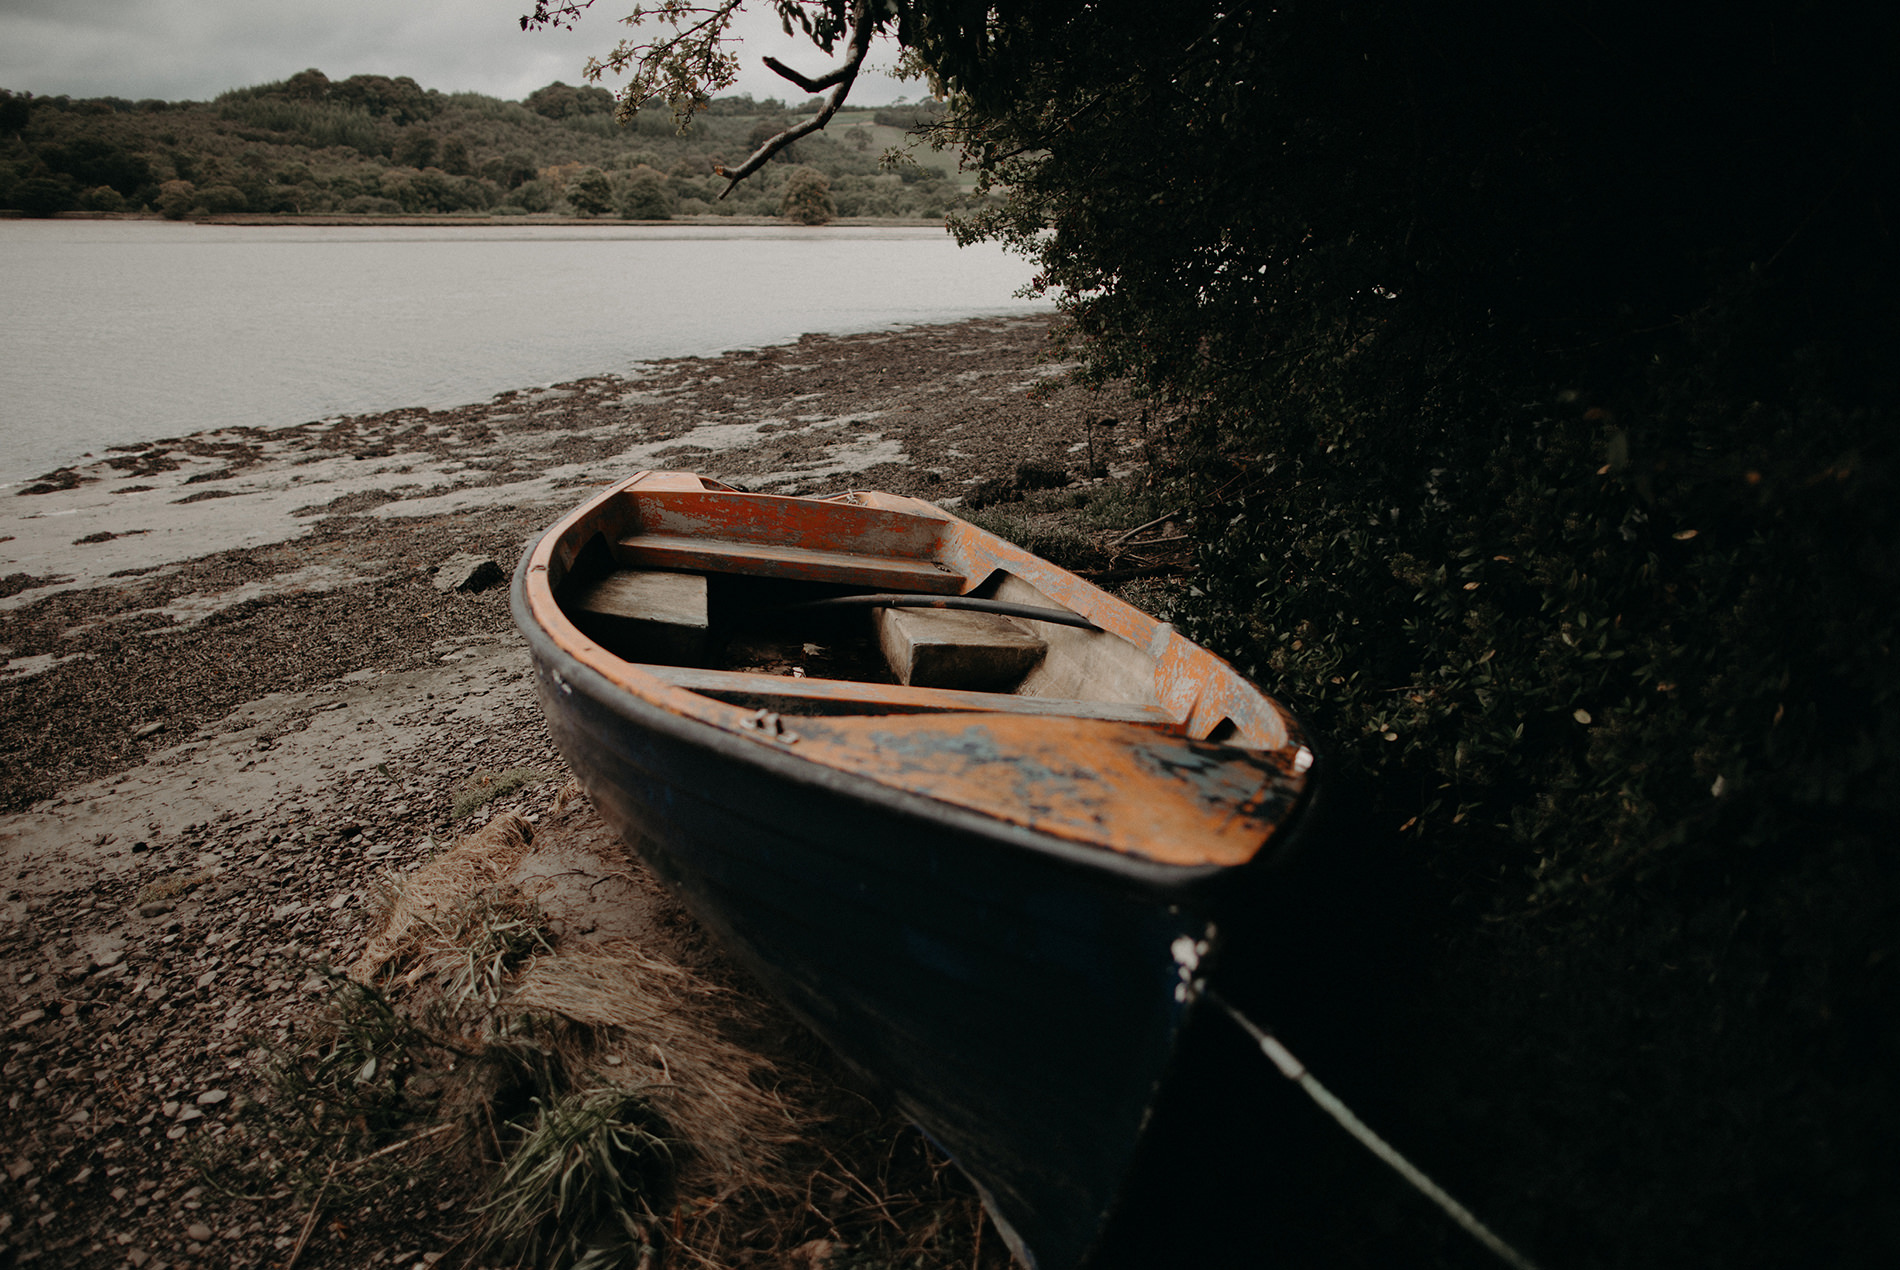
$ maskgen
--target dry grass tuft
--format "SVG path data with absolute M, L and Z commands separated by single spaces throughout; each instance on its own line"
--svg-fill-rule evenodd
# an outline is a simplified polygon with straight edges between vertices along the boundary
M 719 1186 L 769 1190 L 779 1147 L 795 1139 L 794 1117 L 780 1100 L 760 1086 L 775 1073 L 770 1062 L 721 1037 L 707 1000 L 721 991 L 674 964 L 649 955 L 630 940 L 613 940 L 535 958 L 523 971 L 509 998 L 513 1008 L 569 1019 L 592 1027 L 597 1041 L 592 1054 L 571 1060 L 603 1083 L 639 1086 L 685 1144 L 684 1171 L 691 1178 L 707 1173 Z
M 739 986 L 722 987 L 633 940 L 566 937 L 518 879 L 534 861 L 533 828 L 507 813 L 383 891 L 382 927 L 336 990 L 328 1010 L 274 1063 L 273 1096 L 203 1160 L 207 1181 L 257 1199 L 290 1189 L 311 1205 L 366 1203 L 384 1187 L 421 1181 L 474 1220 L 463 1236 L 475 1261 L 541 1265 L 556 1270 L 665 1264 L 687 1270 L 796 1265 L 856 1270 L 1000 1270 L 1007 1256 L 999 1241 L 982 1242 L 982 1209 L 945 1159 L 891 1113 L 835 1082 L 840 1075 L 787 1020 Z M 555 797 L 556 816 L 583 794 L 573 785 Z
M 650 1212 L 629 1226 L 636 1204 L 617 1188 L 631 1175 L 617 1165 L 634 1122 L 664 1150 L 667 1172 L 696 1194 L 717 1194 L 671 1231 L 674 1242 L 692 1242 L 697 1261 L 732 1238 L 740 1209 L 755 1214 L 767 1196 L 788 1194 L 780 1153 L 806 1126 L 764 1083 L 778 1080 L 771 1062 L 722 1036 L 718 1003 L 727 992 L 628 939 L 558 941 L 537 901 L 511 880 L 533 849 L 532 825 L 505 813 L 385 891 L 385 923 L 348 974 L 359 985 L 383 982 L 399 1008 L 467 1057 L 441 1091 L 437 1118 L 461 1121 L 494 1151 L 498 1167 L 485 1207 L 495 1247 L 565 1264 L 602 1247 L 632 1249 L 657 1228 Z M 552 1216 L 556 1206 L 565 1214 L 612 1214 L 611 1230 Z M 558 1200 L 526 1191 L 563 1178 Z M 556 797 L 562 807 L 580 796 L 576 785 Z
M 360 984 L 371 983 L 388 963 L 420 953 L 422 942 L 432 934 L 439 934 L 484 891 L 499 886 L 530 851 L 534 827 L 519 815 L 503 813 L 476 832 L 459 840 L 449 851 L 427 863 L 395 890 L 384 929 L 370 942 L 362 956 L 349 970 L 349 978 Z

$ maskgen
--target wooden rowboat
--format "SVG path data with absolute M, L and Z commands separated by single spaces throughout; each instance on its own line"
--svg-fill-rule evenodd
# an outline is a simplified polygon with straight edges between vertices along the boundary
M 819 499 L 743 493 L 696 475 L 648 472 L 616 484 L 558 522 L 528 550 L 514 578 L 513 612 L 533 651 L 540 696 L 555 742 L 605 818 L 769 989 L 847 1060 L 876 1079 L 977 1184 L 997 1225 L 1025 1265 L 1060 1270 L 1088 1260 L 1121 1196 L 1195 1004 L 1194 986 L 1227 923 L 1294 839 L 1316 786 L 1313 753 L 1289 715 L 1230 666 L 1161 623 L 1060 569 L 923 501 L 869 491 Z

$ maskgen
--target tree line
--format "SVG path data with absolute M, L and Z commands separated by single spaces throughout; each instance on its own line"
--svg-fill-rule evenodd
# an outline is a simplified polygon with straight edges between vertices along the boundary
M 516 101 L 423 89 L 411 78 L 361 75 L 335 81 L 312 68 L 282 81 L 232 90 L 209 102 L 39 97 L 0 89 L 0 206 L 37 216 L 69 211 L 157 213 L 173 219 L 220 213 L 525 215 L 537 213 L 646 220 L 696 215 L 784 216 L 809 224 L 842 217 L 943 217 L 963 196 L 954 161 L 929 151 L 897 159 L 912 125 L 937 115 L 930 105 L 852 110 L 837 128 L 786 153 L 746 189 L 722 200 L 725 185 L 714 172 L 813 107 L 810 102 L 728 95 L 699 102 L 683 132 L 662 114 L 646 113 L 630 128 L 615 123 L 613 97 L 603 89 L 555 82 Z

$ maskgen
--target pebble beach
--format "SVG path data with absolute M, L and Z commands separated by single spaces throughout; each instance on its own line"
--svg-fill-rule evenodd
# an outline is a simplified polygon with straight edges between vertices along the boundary
M 223 1195 L 195 1164 L 259 1097 L 263 1057 L 291 1039 L 372 935 L 378 880 L 404 875 L 492 816 L 513 811 L 538 827 L 535 861 L 560 938 L 633 937 L 716 978 L 726 972 L 579 799 L 558 797 L 567 779 L 534 706 L 525 649 L 512 630 L 504 578 L 536 532 L 600 485 L 644 468 L 691 469 L 748 489 L 791 494 L 874 487 L 948 503 L 1026 463 L 1079 471 L 1089 418 L 1130 407 L 1067 384 L 1042 356 L 1050 319 L 1035 317 L 827 337 L 514 392 L 453 410 L 401 410 L 277 429 L 229 429 L 95 454 L 0 497 L 0 1223 L 0 1264 L 186 1267 L 450 1265 L 468 1213 L 397 1195 L 382 1218 L 317 1223 L 292 1200 Z M 1133 466 L 1135 435 L 1102 445 L 1111 470 Z

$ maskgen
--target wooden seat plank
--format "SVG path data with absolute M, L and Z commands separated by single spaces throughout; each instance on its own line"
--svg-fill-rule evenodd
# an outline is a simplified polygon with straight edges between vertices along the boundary
M 1001 614 L 950 610 L 892 608 L 875 610 L 874 621 L 880 644 L 895 675 L 907 685 L 965 690 L 1005 691 L 1017 684 L 1045 653 L 1046 643 L 1022 625 Z
M 702 630 L 709 627 L 707 584 L 703 575 L 673 572 L 620 570 L 604 576 L 573 599 L 574 607 L 602 615 Z
M 670 685 L 712 695 L 724 694 L 863 705 L 869 713 L 884 710 L 942 711 L 974 711 L 1129 722 L 1172 728 L 1178 721 L 1162 707 L 1113 702 L 1027 697 L 1010 694 L 781 676 L 751 672 L 712 670 L 672 665 L 640 664 L 634 667 Z
M 854 585 L 934 594 L 959 594 L 967 588 L 967 579 L 932 560 L 773 545 L 659 533 L 642 533 L 618 539 L 615 556 L 621 565 L 703 570 Z

